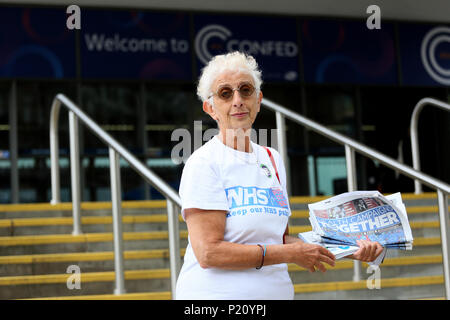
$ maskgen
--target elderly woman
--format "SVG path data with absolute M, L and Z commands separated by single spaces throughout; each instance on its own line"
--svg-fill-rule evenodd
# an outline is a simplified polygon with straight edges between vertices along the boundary
M 313 272 L 317 269 L 326 272 L 325 264 L 335 266 L 335 258 L 333 254 L 321 246 L 304 243 L 299 238 L 288 236 L 288 219 L 291 214 L 286 189 L 286 174 L 282 159 L 276 150 L 263 147 L 251 141 L 249 133 L 259 111 L 263 95 L 261 91 L 261 73 L 254 58 L 238 52 L 215 56 L 203 70 L 199 81 L 197 93 L 203 102 L 203 110 L 218 123 L 219 133 L 192 154 L 184 167 L 179 191 L 182 202 L 182 215 L 188 226 L 189 238 L 183 265 L 177 282 L 176 299 L 294 299 L 293 285 L 288 273 L 287 263 L 294 263 Z M 364 261 L 373 261 L 383 250 L 378 243 L 363 241 L 352 258 Z

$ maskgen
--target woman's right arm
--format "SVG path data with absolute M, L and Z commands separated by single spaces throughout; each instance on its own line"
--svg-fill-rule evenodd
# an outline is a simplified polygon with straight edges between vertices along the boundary
M 226 219 L 226 211 L 201 210 L 201 209 L 192 208 L 190 209 L 185 209 L 185 219 L 187 224 L 191 245 L 195 255 L 199 263 L 202 268 L 242 269 L 258 267 L 262 259 L 262 251 L 260 247 L 255 245 L 240 244 L 224 241 L 224 235 Z M 266 255 L 264 259 L 264 265 L 269 265 L 283 263 L 294 263 L 307 269 L 312 272 L 315 272 L 315 267 L 324 272 L 327 270 L 322 263 L 324 262 L 334 267 L 335 257 L 329 251 L 318 245 L 308 244 L 300 241 L 287 244 L 267 245 Z

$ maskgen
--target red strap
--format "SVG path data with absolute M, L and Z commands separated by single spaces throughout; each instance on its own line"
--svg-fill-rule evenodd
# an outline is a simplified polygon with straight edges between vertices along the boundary
M 278 173 L 276 165 L 272 155 L 270 151 L 267 147 L 263 146 L 266 150 L 272 163 L 272 165 L 275 171 L 276 176 L 281 186 L 281 182 Z M 288 234 L 289 234 L 288 227 L 287 225 L 287 232 L 283 234 L 283 244 L 286 244 L 285 236 Z
M 275 171 L 276 176 L 280 184 L 281 184 L 280 178 L 279 177 L 276 165 L 273 157 L 270 151 L 267 147 L 263 146 L 263 148 L 265 148 L 267 152 L 272 163 L 272 165 Z

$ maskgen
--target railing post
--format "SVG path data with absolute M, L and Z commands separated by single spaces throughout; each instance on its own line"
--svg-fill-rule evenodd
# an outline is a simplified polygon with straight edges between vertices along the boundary
M 448 195 L 441 190 L 439 188 L 437 192 L 438 196 L 438 201 L 439 213 L 440 225 L 441 239 L 442 251 L 444 274 L 444 280 L 446 300 L 450 300 L 450 249 L 449 234 L 450 230 L 449 223 L 448 200 Z
M 114 248 L 115 276 L 115 284 L 114 295 L 125 294 L 124 273 L 123 245 L 122 222 L 121 192 L 120 170 L 119 155 L 113 148 L 109 147 L 110 174 L 111 186 L 111 196 L 112 206 L 113 226 Z
M 346 144 L 345 146 L 346 164 L 347 174 L 347 178 L 348 190 L 349 192 L 357 190 L 356 167 L 355 162 L 355 152 L 350 146 Z M 361 262 L 354 259 L 353 264 L 354 272 L 353 277 L 353 281 L 357 282 L 361 280 Z
M 419 116 L 422 110 L 426 105 L 430 105 L 439 108 L 443 110 L 450 111 L 450 104 L 435 99 L 429 98 L 422 98 L 416 105 L 413 111 L 410 122 L 410 134 L 412 153 L 413 168 L 418 171 L 420 171 L 420 158 L 418 136 L 418 126 Z M 418 179 L 414 179 L 415 190 L 415 194 L 419 194 L 422 193 L 422 185 Z
M 278 150 L 283 160 L 286 170 L 286 184 L 287 192 L 289 196 L 291 195 L 290 170 L 290 166 L 288 157 L 287 152 L 286 131 L 285 118 L 280 112 L 276 112 L 277 139 Z
M 355 153 L 353 149 L 348 145 L 345 145 L 346 165 L 348 190 L 349 192 L 358 190 L 357 189 L 356 168 L 355 161 Z
M 418 140 L 417 132 L 418 122 L 418 117 L 423 107 L 423 103 L 419 102 L 413 111 L 410 123 L 410 134 L 412 153 L 412 160 L 414 169 L 420 171 L 420 158 Z M 415 194 L 419 194 L 422 193 L 422 186 L 419 180 L 415 179 L 414 178 Z
M 19 203 L 20 201 L 19 173 L 18 168 L 18 133 L 17 116 L 18 112 L 17 103 L 17 82 L 13 79 L 11 86 L 9 94 L 9 122 L 10 126 L 9 133 L 9 140 L 10 162 L 11 165 L 10 170 L 10 177 L 11 203 Z
M 176 287 L 176 282 L 181 268 L 180 245 L 179 227 L 178 208 L 171 200 L 167 199 L 168 230 L 169 238 L 170 271 L 172 298 L 175 301 Z
M 71 184 L 72 195 L 73 227 L 73 233 L 71 234 L 77 235 L 82 233 L 81 228 L 81 208 L 80 201 L 81 203 L 80 180 L 80 168 L 79 145 L 78 124 L 78 120 L 75 114 L 71 111 L 69 111 L 69 122 L 70 142 Z
M 55 98 L 52 105 L 50 121 L 50 145 L 51 177 L 51 189 L 52 193 L 51 204 L 55 204 L 60 203 L 61 199 L 60 194 L 60 185 L 59 162 L 59 153 L 58 130 L 58 124 L 59 114 L 61 103 L 57 98 Z

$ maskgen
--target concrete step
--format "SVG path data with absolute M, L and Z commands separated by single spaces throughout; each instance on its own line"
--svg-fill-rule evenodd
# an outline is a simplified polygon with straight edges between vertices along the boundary
M 32 275 L 41 274 L 52 274 L 65 272 L 70 265 L 77 265 L 82 272 L 109 271 L 114 271 L 114 254 L 111 250 L 106 252 L 85 252 L 4 256 L 0 257 L 0 276 Z M 442 255 L 426 255 L 424 256 L 400 256 L 388 257 L 380 267 L 383 276 L 387 277 L 421 275 L 431 275 L 442 274 Z M 344 278 L 351 279 L 353 272 L 353 260 L 343 259 L 338 261 L 335 267 L 329 267 L 329 272 L 323 274 L 319 272 L 311 274 L 304 269 L 294 264 L 289 264 L 289 271 L 294 282 L 335 281 Z M 169 249 L 161 250 L 140 250 L 124 252 L 124 270 L 142 269 L 169 268 Z M 368 264 L 362 263 L 363 271 L 368 269 Z M 180 256 L 184 257 L 185 249 L 180 249 Z M 345 272 L 335 272 L 343 270 L 349 271 Z
M 39 217 L 37 218 L 24 218 L 6 219 L 0 220 L 0 236 L 42 235 L 49 234 L 68 234 L 72 233 L 73 227 L 73 217 Z M 123 232 L 158 231 L 168 230 L 167 221 L 167 215 L 159 214 L 153 214 L 151 215 L 128 215 L 122 217 L 123 227 Z M 113 228 L 112 224 L 113 220 L 111 216 L 92 216 L 88 217 L 81 217 L 82 229 L 82 233 L 97 233 L 112 232 Z M 180 214 L 179 218 L 180 220 L 179 227 L 182 231 L 188 229 Z
M 36 275 L 37 274 L 53 274 L 65 272 L 69 266 L 74 265 L 78 266 L 82 272 L 114 271 L 114 254 L 111 250 L 101 252 L 86 252 L 64 253 L 42 254 L 3 256 L 0 257 L 0 276 Z M 124 270 L 148 269 L 169 268 L 170 265 L 168 249 L 156 249 L 152 250 L 136 250 L 124 252 Z M 186 249 L 181 249 L 179 254 L 183 257 Z
M 63 296 L 101 294 L 108 294 L 114 292 L 115 284 L 115 271 L 104 271 L 100 272 L 80 272 L 80 289 L 70 289 L 68 283 L 73 285 L 73 273 L 53 274 L 25 276 L 0 277 L 0 299 L 14 299 L 33 298 L 51 296 Z M 124 272 L 125 284 L 125 288 L 131 292 L 166 291 L 170 291 L 170 274 L 169 269 L 151 269 L 147 270 L 128 270 Z
M 24 299 L 25 300 L 172 300 L 171 292 L 166 291 L 164 292 L 153 292 L 131 293 L 127 293 L 118 295 L 114 294 L 92 295 L 66 296 L 36 298 Z
M 72 232 L 73 221 L 73 217 L 37 217 L 33 218 L 24 218 L 0 219 L 0 236 L 40 235 L 49 234 L 68 234 Z M 130 214 L 122 217 L 123 226 L 124 232 L 160 230 L 167 230 L 167 214 L 146 214 L 134 215 Z M 412 229 L 420 229 L 439 228 L 438 217 L 434 207 L 410 207 L 410 224 Z M 81 219 L 83 233 L 103 233 L 112 231 L 112 216 L 83 216 Z M 305 228 L 310 225 L 308 218 L 308 211 L 304 210 L 293 210 L 289 224 L 293 227 L 301 226 L 300 230 L 309 231 Z M 187 230 L 186 224 L 179 214 L 179 226 L 181 230 Z M 439 233 L 420 233 L 415 236 L 439 236 Z M 422 218 L 417 217 L 420 213 Z
M 295 299 L 405 299 L 443 296 L 443 275 L 431 276 L 399 278 L 382 278 L 377 288 L 369 289 L 367 280 L 356 281 L 338 281 L 294 284 Z M 67 285 L 69 274 L 38 276 L 23 278 L 13 278 L 2 281 L 0 285 L 9 286 L 1 289 L 0 293 L 2 299 L 24 299 L 29 294 L 28 298 L 43 298 L 52 299 L 48 293 L 58 291 L 52 296 L 58 299 L 72 299 L 75 295 L 80 299 L 86 299 L 85 295 L 97 295 L 90 299 L 99 299 L 98 295 L 112 295 L 105 290 L 114 289 L 114 272 L 100 272 L 98 273 L 85 273 L 81 275 L 81 289 L 69 290 Z M 152 280 L 164 278 L 169 278 L 170 274 L 165 270 L 135 270 L 125 272 L 126 286 L 130 292 L 143 294 L 149 292 L 149 287 L 145 290 L 141 287 L 152 285 Z M 169 298 L 167 290 L 161 289 L 152 297 L 162 297 Z M 29 290 L 17 290 L 25 281 Z M 90 286 L 95 283 L 104 283 L 110 286 Z M 21 293 L 23 296 L 15 296 L 16 292 Z M 140 285 L 131 283 L 137 280 Z M 104 291 L 100 293 L 101 287 Z
M 68 252 L 108 251 L 113 251 L 113 233 L 88 233 L 79 235 L 64 234 L 20 236 L 6 237 L 0 237 L 0 255 L 32 254 L 43 253 Z M 124 250 L 161 249 L 168 248 L 168 231 L 152 231 L 148 232 L 123 232 Z M 184 249 L 187 245 L 187 231 L 180 231 L 180 247 Z
M 427 255 L 423 256 L 397 257 L 387 258 L 379 267 L 377 274 L 382 278 L 409 277 L 443 275 L 442 260 L 442 255 Z M 353 272 L 354 260 L 342 259 L 336 262 L 335 267 L 331 267 L 326 264 L 327 272 L 323 273 L 318 271 L 312 273 L 296 265 L 290 264 L 288 268 L 291 278 L 294 283 L 310 283 L 327 282 L 347 280 L 353 280 Z M 361 279 L 368 279 L 373 276 L 374 270 L 369 268 L 368 263 L 361 263 Z
M 73 298 L 78 295 L 95 299 L 110 296 L 114 289 L 113 238 L 112 230 L 111 203 L 87 203 L 82 203 L 82 221 L 84 235 L 71 235 L 73 221 L 70 202 L 53 206 L 46 204 L 14 205 L 0 205 L 0 293 L 5 299 L 58 296 Z M 382 277 L 382 290 L 371 290 L 353 285 L 345 285 L 353 276 L 353 261 L 343 260 L 324 274 L 318 272 L 311 274 L 294 265 L 289 265 L 289 271 L 294 282 L 297 299 L 327 298 L 346 299 L 359 298 L 382 299 L 393 297 L 418 298 L 439 297 L 444 296 L 442 282 L 435 280 L 442 276 L 442 263 L 436 194 L 417 195 L 403 194 L 403 199 L 407 206 L 408 216 L 415 239 L 413 251 L 391 250 L 380 269 Z M 137 297 L 170 298 L 167 221 L 166 201 L 126 201 L 122 203 L 123 210 L 126 289 Z M 308 219 L 307 204 L 329 197 L 291 197 L 290 202 L 293 210 L 290 220 L 290 235 L 311 230 Z M 82 272 L 82 290 L 69 290 L 65 284 L 70 274 L 64 273 L 70 264 L 78 265 Z M 182 256 L 187 244 L 186 226 L 179 215 L 180 223 Z M 313 290 L 309 285 L 335 290 Z M 368 265 L 362 264 L 363 278 L 371 275 L 364 273 Z
M 61 203 L 53 205 L 49 203 L 36 203 L 32 204 L 0 204 L 0 219 L 7 218 L 43 217 L 51 211 L 51 216 L 65 216 L 70 217 L 72 214 L 72 203 Z M 123 214 L 125 215 L 130 212 L 162 213 L 164 213 L 167 205 L 165 200 L 146 200 L 142 201 L 122 201 Z M 401 195 L 404 202 L 407 207 L 416 206 L 422 206 L 435 207 L 437 213 L 437 198 L 436 193 L 425 193 L 418 195 L 406 193 Z M 307 211 L 308 204 L 329 198 L 329 196 L 319 196 L 315 197 L 303 196 L 294 196 L 289 198 L 290 204 L 292 210 L 298 210 Z M 99 212 L 104 213 L 111 213 L 111 202 L 81 202 L 81 209 L 84 215 L 88 215 L 95 214 Z
M 371 300 L 380 299 L 399 300 L 429 297 L 438 297 L 444 295 L 443 275 L 438 275 L 434 276 L 414 277 L 401 278 L 397 277 L 393 278 L 381 278 L 379 289 L 375 288 L 369 290 L 367 280 L 362 280 L 357 282 L 351 281 L 343 281 L 297 284 L 294 285 L 295 295 L 295 299 L 307 299 L 314 300 L 318 299 L 361 300 L 369 299 Z M 370 285 L 375 285 L 371 280 Z
M 73 208 L 71 202 L 66 202 L 64 203 L 51 204 L 49 203 L 38 203 L 16 204 L 0 204 L 0 212 L 16 212 L 21 213 L 25 212 L 62 211 L 67 211 L 71 212 Z M 122 209 L 162 209 L 167 208 L 167 203 L 163 200 L 141 200 L 137 201 L 122 201 Z M 102 202 L 81 202 L 81 210 L 85 211 L 100 210 L 112 210 L 112 206 L 111 202 Z

